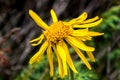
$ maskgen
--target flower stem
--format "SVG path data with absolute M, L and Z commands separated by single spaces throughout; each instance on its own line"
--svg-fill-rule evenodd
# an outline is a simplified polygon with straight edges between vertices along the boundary
M 70 80 L 74 80 L 74 77 L 73 72 L 69 67 L 70 72 L 69 77 L 70 75 Z

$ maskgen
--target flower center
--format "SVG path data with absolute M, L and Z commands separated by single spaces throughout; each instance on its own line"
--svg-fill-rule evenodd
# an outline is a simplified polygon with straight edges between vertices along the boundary
M 49 29 L 44 32 L 45 36 L 47 40 L 48 41 L 54 43 L 55 43 L 61 40 L 66 37 L 70 34 L 71 34 L 73 30 L 72 29 L 70 26 L 66 25 L 64 25 L 62 21 L 61 21 L 54 23 L 50 25 Z

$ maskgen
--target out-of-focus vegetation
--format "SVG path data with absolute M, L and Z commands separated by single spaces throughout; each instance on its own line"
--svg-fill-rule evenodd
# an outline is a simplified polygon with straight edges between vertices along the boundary
M 71 77 L 67 76 L 65 78 L 61 79 L 59 76 L 57 67 L 56 65 L 54 77 L 52 78 L 50 77 L 49 72 L 49 65 L 46 63 L 48 63 L 46 55 L 39 64 L 28 65 L 27 68 L 26 68 L 19 74 L 18 75 L 16 79 L 17 80 L 39 80 L 37 79 L 42 80 L 52 80 L 50 79 L 57 80 L 64 80 L 62 79 L 66 80 L 70 80 L 68 79 Z M 98 76 L 95 72 L 94 70 L 90 70 L 90 71 L 85 67 L 86 66 L 82 64 L 85 64 L 81 61 L 75 61 L 75 63 L 74 63 L 76 67 L 77 71 L 78 69 L 79 74 L 74 74 L 74 76 L 75 80 L 98 80 Z
M 98 59 L 99 65 L 100 66 L 102 65 L 103 66 L 102 69 L 105 70 L 106 68 L 106 72 L 103 73 L 103 71 L 100 71 L 100 76 L 103 77 L 104 80 L 105 78 L 109 80 L 120 80 L 120 76 L 119 78 L 120 72 L 120 64 L 119 59 L 120 61 L 120 55 L 119 57 L 120 53 L 120 6 L 115 6 L 113 7 L 102 14 L 102 16 L 104 19 L 102 23 L 101 23 L 99 27 L 99 31 L 105 32 L 104 33 L 102 40 L 101 38 L 99 42 L 97 41 L 95 41 L 96 46 L 98 47 L 95 47 L 99 49 L 99 54 L 97 56 L 99 60 Z M 99 78 L 101 79 L 103 78 Z
M 44 56 L 42 60 L 39 64 L 35 64 L 31 65 L 28 62 L 31 57 L 39 48 L 39 46 L 34 48 L 29 44 L 29 40 L 33 39 L 41 33 L 41 29 L 33 22 L 31 18 L 29 18 L 28 11 L 30 9 L 32 9 L 41 16 L 43 20 L 50 24 L 51 20 L 49 12 L 51 8 L 53 8 L 57 14 L 59 18 L 63 20 L 72 18 L 76 17 L 85 11 L 89 13 L 89 17 L 93 17 L 97 15 L 98 15 L 104 19 L 102 23 L 99 26 L 92 29 L 101 32 L 105 33 L 104 34 L 103 36 L 93 38 L 93 41 L 88 43 L 96 48 L 96 50 L 94 53 L 96 59 L 96 63 L 91 63 L 92 67 L 91 71 L 86 68 L 86 67 L 70 47 L 72 57 L 74 60 L 75 67 L 76 67 L 79 73 L 74 75 L 75 80 L 120 80 L 120 27 L 120 1 L 118 0 L 65 0 L 67 1 L 61 0 L 36 0 L 32 1 L 26 0 L 13 0 L 8 2 L 8 0 L 0 0 L 0 80 L 62 80 L 58 75 L 57 66 L 57 60 L 54 62 L 55 66 L 55 73 L 53 78 L 52 79 L 49 75 L 49 66 L 48 61 L 46 56 Z M 69 80 L 69 76 L 66 76 L 63 80 Z

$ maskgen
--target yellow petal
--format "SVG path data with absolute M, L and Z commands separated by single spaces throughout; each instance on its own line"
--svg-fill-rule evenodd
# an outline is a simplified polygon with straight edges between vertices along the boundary
M 29 14 L 39 27 L 40 27 L 45 30 L 48 29 L 48 25 L 37 15 L 34 11 L 30 10 L 29 9 Z
M 100 36 L 104 34 L 104 33 L 95 32 L 91 31 L 89 31 L 88 34 L 90 36 Z
M 59 68 L 58 66 L 58 68 L 60 77 L 63 78 L 64 77 L 64 73 L 63 64 L 61 59 L 59 55 L 58 54 L 57 50 L 56 49 L 54 45 L 53 47 L 54 51 L 57 57 L 58 63 Z
M 57 16 L 53 9 L 51 9 L 50 14 L 51 12 L 52 19 L 54 23 L 58 21 Z
M 83 36 L 85 40 L 92 40 L 92 37 L 88 36 Z
M 29 63 L 31 64 L 35 62 L 39 59 L 41 59 L 41 58 L 45 51 L 48 45 L 48 44 L 47 40 L 46 42 L 44 42 L 38 52 L 30 59 Z
M 41 36 L 32 40 L 30 40 L 30 43 L 38 41 L 42 38 L 43 34 L 41 35 L 39 35 Z
M 88 30 L 86 29 L 81 29 L 79 30 L 73 30 L 72 34 L 70 35 L 75 36 L 83 36 L 87 35 Z
M 80 15 L 80 16 L 69 21 L 69 24 L 75 24 L 75 23 L 84 21 L 87 17 L 87 13 L 85 12 Z
M 70 55 L 68 48 L 64 41 L 63 42 L 63 49 L 65 50 L 67 62 L 70 67 L 73 71 L 73 72 L 78 73 L 76 69 L 75 68 Z
M 58 55 L 57 53 L 58 58 L 57 56 L 59 68 L 59 74 L 62 79 L 64 77 L 64 73 L 63 64 L 61 59 Z
M 71 45 L 74 49 L 78 55 L 88 68 L 89 69 L 91 70 L 92 69 L 89 63 L 85 57 L 79 49 L 73 45 Z
M 50 76 L 53 76 L 54 72 L 53 60 L 52 56 L 52 52 L 51 45 L 49 45 L 47 49 L 47 55 L 50 67 Z
M 67 43 L 68 42 L 71 46 L 71 44 L 81 49 L 81 50 L 88 51 L 94 51 L 94 48 L 92 47 L 87 46 L 81 41 L 76 39 L 76 38 L 69 36 L 66 38 Z
M 64 75 L 67 75 L 67 68 L 66 59 L 66 55 L 65 50 L 64 50 L 62 41 L 59 41 L 56 45 L 57 50 L 58 54 L 60 57 L 62 61 L 63 65 Z
M 81 37 L 76 37 L 77 39 L 82 41 L 91 40 L 93 38 L 89 36 L 79 36 Z
M 83 12 L 77 19 L 83 19 L 84 17 L 84 21 L 86 19 L 88 15 L 87 12 Z
M 79 25 L 78 23 L 78 25 L 74 25 L 73 28 L 85 28 L 92 27 L 96 26 L 101 23 L 103 19 L 101 17 L 101 19 L 97 21 L 92 23 L 84 24 Z
M 44 38 L 44 35 L 43 34 L 39 37 L 30 41 L 31 44 L 32 46 L 36 46 L 42 43 L 41 42 L 43 41 Z M 36 41 L 38 41 L 37 43 L 35 43 Z M 33 43 L 34 42 L 34 43 Z
M 92 53 L 93 52 L 87 51 L 86 52 L 92 62 L 95 62 L 95 59 Z
M 86 20 L 81 22 L 83 24 L 93 22 L 99 19 L 99 17 L 97 15 L 96 17 L 89 19 Z
M 82 41 L 86 41 L 87 40 L 83 37 L 85 36 L 77 38 Z

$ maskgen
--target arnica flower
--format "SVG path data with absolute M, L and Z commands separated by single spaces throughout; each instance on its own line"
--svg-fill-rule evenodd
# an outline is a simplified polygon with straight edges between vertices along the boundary
M 74 49 L 77 54 L 81 59 L 87 67 L 87 68 L 91 70 L 91 67 L 89 63 L 83 53 L 82 53 L 83 51 L 86 52 L 86 53 L 92 62 L 96 62 L 95 61 L 94 57 L 92 53 L 95 49 L 93 47 L 87 46 L 84 42 L 91 39 L 94 36 L 99 36 L 104 34 L 102 33 L 90 31 L 89 30 L 90 27 L 94 27 L 101 23 L 102 19 L 102 17 L 100 20 L 98 16 L 97 16 L 93 18 L 89 19 L 86 20 L 87 16 L 87 13 L 85 12 L 81 14 L 78 18 L 75 18 L 69 21 L 62 21 L 57 18 L 56 14 L 53 9 L 50 12 L 52 17 L 53 23 L 51 25 L 47 25 L 34 11 L 30 10 L 29 9 L 29 14 L 39 27 L 43 30 L 41 35 L 37 38 L 30 41 L 30 42 L 32 46 L 36 46 L 41 45 L 41 46 L 38 52 L 31 58 L 29 62 L 30 64 L 38 62 L 40 62 L 40 61 L 42 57 L 45 52 L 46 51 L 50 67 L 50 76 L 53 76 L 54 72 L 54 68 L 53 59 L 52 55 L 54 51 L 58 61 L 58 69 L 60 77 L 62 78 L 66 75 L 68 74 L 67 67 L 69 66 L 74 73 L 78 73 L 75 67 L 71 58 L 69 50 L 67 44 L 68 44 Z

